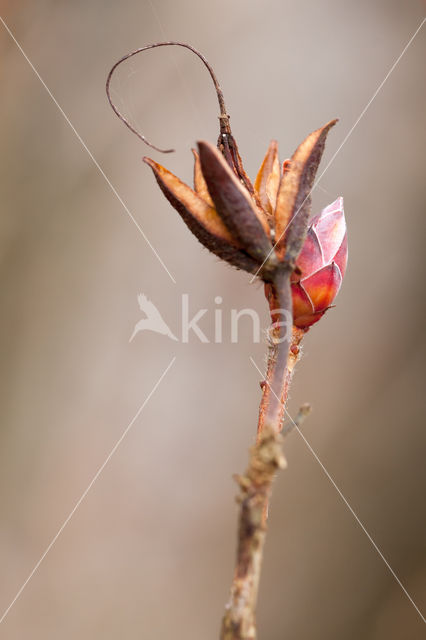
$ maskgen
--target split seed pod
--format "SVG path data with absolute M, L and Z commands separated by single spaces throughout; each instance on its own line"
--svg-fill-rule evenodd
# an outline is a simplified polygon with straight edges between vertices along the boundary
M 144 161 L 150 166 L 163 193 L 201 243 L 218 257 L 239 268 L 258 275 L 266 281 L 270 281 L 279 265 L 291 262 L 293 266 L 306 236 L 310 209 L 310 192 L 322 154 L 327 133 L 336 121 L 332 121 L 311 134 L 306 139 L 296 150 L 282 173 L 279 164 L 277 142 L 271 142 L 254 184 L 248 183 L 247 175 L 244 185 L 234 167 L 229 165 L 219 150 L 206 141 L 198 141 L 198 154 L 195 150 L 194 189 L 187 185 L 157 162 L 145 156 Z
M 331 256 L 324 251 L 334 243 L 326 237 L 334 232 L 324 212 L 309 226 L 311 192 L 328 133 L 337 121 L 332 120 L 309 135 L 298 147 L 291 158 L 280 165 L 277 141 L 271 141 L 253 186 L 245 171 L 236 142 L 232 135 L 222 92 L 212 69 L 202 54 L 189 45 L 178 42 L 165 42 L 146 46 L 125 56 L 113 66 L 107 80 L 107 92 L 112 108 L 131 130 L 150 146 L 160 151 L 171 152 L 154 146 L 131 125 L 112 103 L 109 86 L 112 74 L 118 65 L 128 58 L 144 50 L 158 46 L 175 45 L 189 49 L 199 57 L 208 69 L 214 83 L 220 107 L 220 133 L 217 148 L 206 141 L 197 142 L 198 151 L 193 150 L 195 159 L 194 176 L 194 188 L 187 185 L 167 169 L 152 159 L 145 156 L 144 161 L 150 166 L 163 193 L 198 240 L 215 255 L 233 266 L 258 276 L 268 284 L 287 279 L 281 274 L 291 274 L 296 326 L 306 328 L 318 320 L 330 305 L 340 286 L 344 271 L 343 246 Z M 338 232 L 347 239 L 342 209 Z M 314 270 L 320 255 L 322 260 L 319 270 Z M 331 280 L 326 292 L 324 283 L 327 276 Z

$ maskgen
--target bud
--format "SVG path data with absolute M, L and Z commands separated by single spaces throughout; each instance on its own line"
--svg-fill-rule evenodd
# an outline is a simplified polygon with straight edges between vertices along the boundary
M 331 306 L 340 288 L 347 264 L 347 233 L 343 207 L 343 198 L 339 198 L 323 210 L 318 216 L 314 217 L 309 227 L 306 239 L 296 263 L 297 269 L 292 278 L 292 289 L 294 324 L 297 328 L 306 329 L 319 320 L 322 316 Z

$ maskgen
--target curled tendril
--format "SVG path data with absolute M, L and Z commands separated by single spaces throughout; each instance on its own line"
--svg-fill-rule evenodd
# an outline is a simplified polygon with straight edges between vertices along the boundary
M 165 41 L 146 45 L 125 55 L 114 64 L 108 75 L 106 83 L 106 91 L 109 102 L 113 110 L 119 118 L 139 139 L 152 148 L 163 153 L 170 153 L 176 151 L 173 149 L 162 149 L 152 143 L 142 134 L 135 129 L 126 118 L 118 109 L 111 98 L 110 86 L 112 75 L 119 65 L 128 59 L 146 50 L 163 46 L 180 46 L 188 49 L 197 55 L 201 60 L 208 70 L 214 85 L 220 109 L 220 130 L 222 135 L 231 136 L 231 131 L 229 121 L 229 116 L 226 110 L 223 94 L 215 74 L 212 68 L 206 59 L 200 52 L 190 45 L 186 43 L 175 41 Z

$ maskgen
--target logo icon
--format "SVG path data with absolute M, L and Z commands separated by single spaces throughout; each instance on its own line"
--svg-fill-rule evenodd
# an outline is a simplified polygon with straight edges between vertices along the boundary
M 137 297 L 140 309 L 147 316 L 138 321 L 129 340 L 130 344 L 138 332 L 147 330 L 167 336 L 176 342 L 178 340 L 162 317 L 159 311 L 152 301 L 149 300 L 145 295 L 141 293 Z

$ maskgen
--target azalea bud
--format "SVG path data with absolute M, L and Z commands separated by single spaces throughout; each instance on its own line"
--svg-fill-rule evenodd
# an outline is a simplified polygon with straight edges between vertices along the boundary
M 297 269 L 292 278 L 292 288 L 294 325 L 299 328 L 306 329 L 319 320 L 332 304 L 340 288 L 347 264 L 347 233 L 343 207 L 343 198 L 340 197 L 326 208 L 312 220 L 308 230 L 307 236 L 296 263 Z

